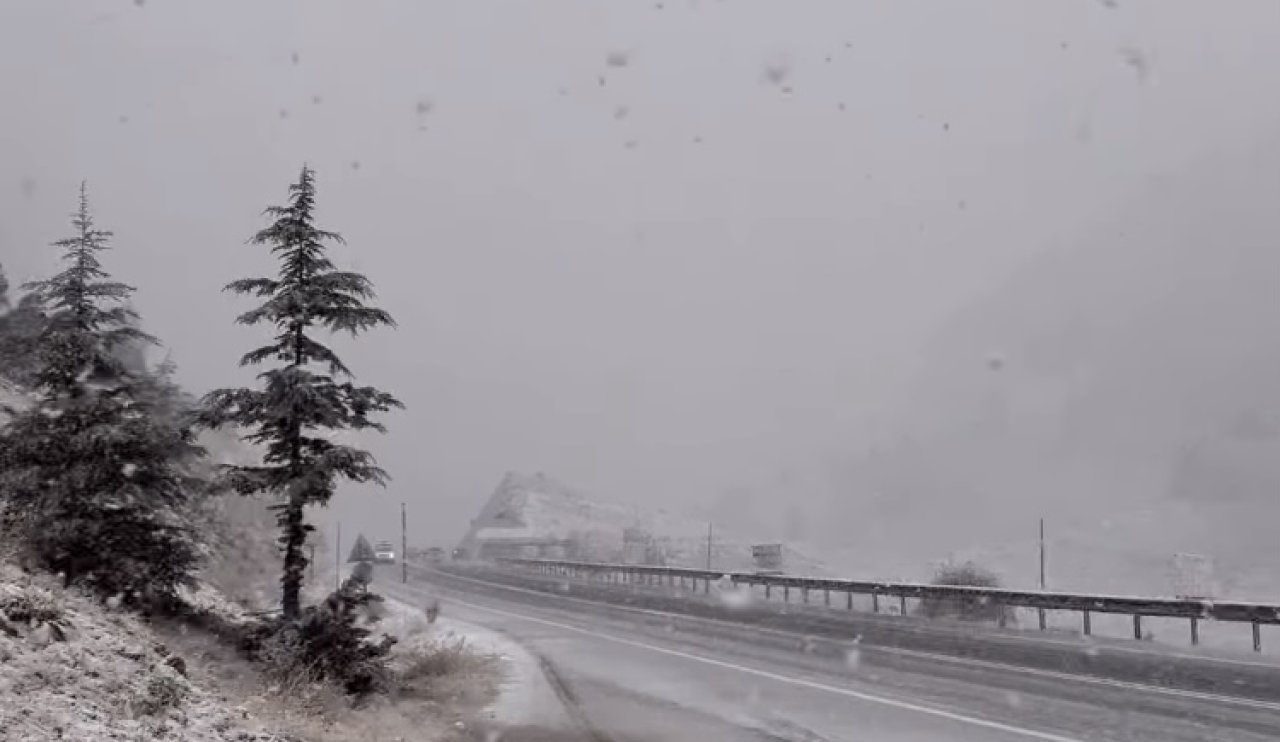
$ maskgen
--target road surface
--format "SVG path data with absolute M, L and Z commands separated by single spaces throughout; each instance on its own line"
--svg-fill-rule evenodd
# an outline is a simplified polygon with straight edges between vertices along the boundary
M 1048 742 L 1257 742 L 1280 739 L 1280 703 L 1046 673 L 964 659 L 906 661 L 858 643 L 729 626 L 722 632 L 692 631 L 687 618 L 649 610 L 599 609 L 588 601 L 530 591 L 469 576 L 419 571 L 406 586 L 387 570 L 379 574 L 377 587 L 392 596 L 418 603 L 439 597 L 447 615 L 503 632 L 525 646 L 542 662 L 543 670 L 567 709 L 562 729 L 509 731 L 501 740 L 590 740 L 594 742 L 773 741 L 1006 742 L 1037 740 Z

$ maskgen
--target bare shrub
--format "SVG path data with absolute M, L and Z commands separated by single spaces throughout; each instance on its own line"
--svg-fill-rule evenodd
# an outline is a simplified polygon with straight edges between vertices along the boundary
M 179 707 L 187 696 L 189 691 L 182 679 L 166 671 L 156 673 L 150 676 L 141 694 L 134 699 L 133 708 L 135 712 L 145 716 L 156 716 L 170 709 L 175 709 Z
M 69 627 L 69 623 L 64 605 L 49 591 L 35 585 L 0 584 L 0 631 L 11 636 L 18 636 L 21 628 L 47 627 L 50 637 L 56 641 L 65 641 Z
M 396 693 L 413 698 L 431 698 L 447 694 L 441 692 L 442 686 L 464 686 L 474 679 L 491 675 L 497 658 L 477 651 L 462 638 L 440 638 L 417 642 L 398 658 L 394 675 Z
M 954 617 L 966 620 L 987 621 L 1012 620 L 1013 612 L 1008 608 L 978 595 L 963 595 L 941 598 L 927 598 L 921 601 L 920 613 L 929 618 Z M 959 563 L 948 563 L 938 566 L 931 584 L 942 586 L 997 588 L 1001 586 L 999 578 L 994 572 L 971 561 Z

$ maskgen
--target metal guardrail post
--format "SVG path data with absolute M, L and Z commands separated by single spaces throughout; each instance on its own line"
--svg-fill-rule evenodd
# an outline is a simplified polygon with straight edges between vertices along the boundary
M 1088 609 L 1082 611 L 1083 636 L 1091 636 L 1091 613 Z
M 1253 650 L 1257 653 L 1262 651 L 1260 628 L 1260 623 L 1256 620 L 1252 622 Z
M 1191 643 L 1194 647 L 1199 644 L 1199 636 L 1198 619 L 1195 617 L 1190 617 L 1190 637 Z
M 1042 631 L 1046 630 L 1047 623 L 1046 616 L 1046 611 L 1042 608 L 1037 609 L 1038 613 L 1038 619 L 1039 629 Z
M 907 615 L 907 598 L 905 594 L 901 594 L 900 597 L 900 615 L 905 616 Z
M 853 611 L 853 591 L 846 591 L 847 603 L 847 610 Z
M 873 613 L 877 614 L 880 612 L 879 599 L 879 593 L 872 591 L 872 603 Z
M 1133 631 L 1135 640 L 1140 640 L 1143 638 L 1141 628 L 1141 614 L 1133 614 Z

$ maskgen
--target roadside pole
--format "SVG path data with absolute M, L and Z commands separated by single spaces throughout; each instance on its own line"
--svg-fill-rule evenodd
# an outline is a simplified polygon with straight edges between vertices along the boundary
M 1045 529 L 1044 518 L 1039 518 L 1039 589 L 1042 591 L 1046 590 L 1046 560 Z M 1045 609 L 1041 608 L 1038 611 L 1039 627 L 1042 631 L 1046 629 L 1046 614 Z
M 402 583 L 407 583 L 407 528 L 406 505 L 403 501 L 401 505 L 402 546 L 401 551 Z
M 710 571 L 712 567 L 712 549 L 713 529 L 713 525 L 710 521 L 708 525 L 706 551 L 706 570 Z
M 341 566 L 342 562 L 341 555 L 342 542 L 341 533 L 341 524 L 339 520 L 336 526 L 337 530 L 335 554 L 335 591 L 341 588 Z

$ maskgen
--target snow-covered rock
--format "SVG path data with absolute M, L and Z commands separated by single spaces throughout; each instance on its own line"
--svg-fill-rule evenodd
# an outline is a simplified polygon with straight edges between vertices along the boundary
M 650 509 L 593 500 L 541 473 L 531 476 L 512 472 L 507 474 L 474 520 L 460 547 L 473 554 L 486 542 L 501 546 L 506 554 L 526 553 L 530 556 L 548 556 L 595 561 L 656 561 L 674 566 L 701 567 L 706 563 L 707 521 L 662 509 Z M 712 537 L 712 561 L 717 569 L 748 571 L 755 567 L 750 546 L 765 541 L 715 528 Z M 784 545 L 784 564 L 787 571 L 798 574 L 819 575 L 826 573 L 821 563 Z

